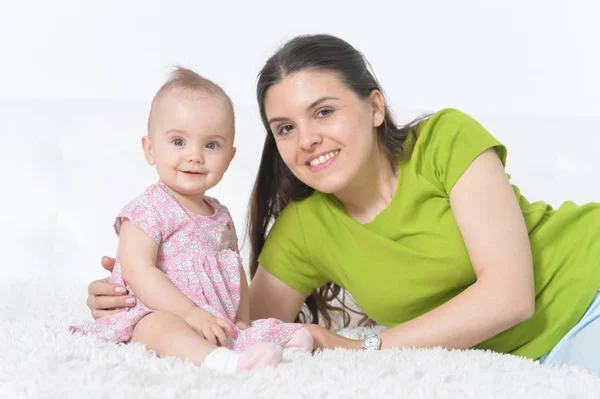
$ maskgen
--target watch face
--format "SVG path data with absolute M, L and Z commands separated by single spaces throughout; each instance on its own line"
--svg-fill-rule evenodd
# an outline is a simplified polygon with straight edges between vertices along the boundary
M 381 344 L 381 340 L 379 336 L 375 335 L 368 337 L 364 339 L 362 346 L 364 349 L 371 350 L 379 350 Z

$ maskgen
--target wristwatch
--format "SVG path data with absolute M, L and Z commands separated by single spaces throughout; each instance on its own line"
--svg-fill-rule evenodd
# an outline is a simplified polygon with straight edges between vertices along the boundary
M 361 347 L 366 350 L 371 351 L 378 351 L 381 349 L 381 345 L 382 341 L 379 335 L 374 334 L 367 337 L 362 341 Z

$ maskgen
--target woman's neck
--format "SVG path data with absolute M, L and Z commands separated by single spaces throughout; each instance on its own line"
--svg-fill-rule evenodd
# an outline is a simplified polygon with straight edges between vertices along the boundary
M 371 159 L 363 170 L 357 175 L 352 183 L 342 191 L 334 194 L 342 204 L 350 216 L 361 224 L 365 224 L 370 222 L 390 204 L 397 188 L 398 182 L 398 170 L 391 165 L 388 157 L 379 151 Z

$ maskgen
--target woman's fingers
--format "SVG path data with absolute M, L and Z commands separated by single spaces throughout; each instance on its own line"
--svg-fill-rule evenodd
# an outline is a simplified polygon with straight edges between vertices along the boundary
M 115 284 L 108 283 L 108 279 L 103 279 L 92 282 L 88 287 L 88 294 L 87 305 L 93 313 L 96 310 L 105 310 L 135 306 L 136 301 L 135 297 L 124 295 L 126 292 L 125 287 Z
M 117 296 L 125 294 L 126 290 L 124 286 L 109 283 L 109 278 L 97 280 L 89 284 L 88 289 L 89 294 L 96 296 L 106 296 L 104 295 L 113 296 Z
M 102 317 L 111 315 L 123 312 L 125 310 L 123 309 L 116 309 L 112 310 L 92 310 L 92 316 L 94 319 L 98 319 Z
M 115 259 L 107 256 L 103 256 L 101 260 L 101 264 L 103 268 L 110 272 L 112 272 L 113 269 L 115 264 Z
M 136 297 L 124 296 L 115 297 L 103 296 L 99 296 L 92 298 L 92 310 L 106 310 L 111 309 L 132 307 L 135 306 L 136 301 Z

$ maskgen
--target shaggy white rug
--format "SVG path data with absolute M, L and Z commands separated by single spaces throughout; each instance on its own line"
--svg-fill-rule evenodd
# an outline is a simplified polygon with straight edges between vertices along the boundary
M 198 368 L 188 362 L 156 358 L 140 345 L 119 346 L 101 342 L 90 337 L 71 336 L 66 327 L 90 317 L 84 305 L 86 282 L 4 282 L 0 283 L 0 396 L 10 398 L 67 398 L 74 397 L 95 398 L 244 398 L 249 397 L 272 398 L 310 398 L 321 397 L 336 398 L 367 397 L 440 398 L 600 398 L 600 378 L 581 369 L 548 367 L 526 359 L 482 351 L 410 350 L 386 350 L 379 353 L 358 352 L 342 350 L 326 351 L 315 354 L 287 354 L 284 363 L 277 368 L 226 375 Z M 344 335 L 356 338 L 366 336 L 372 329 L 344 329 Z

